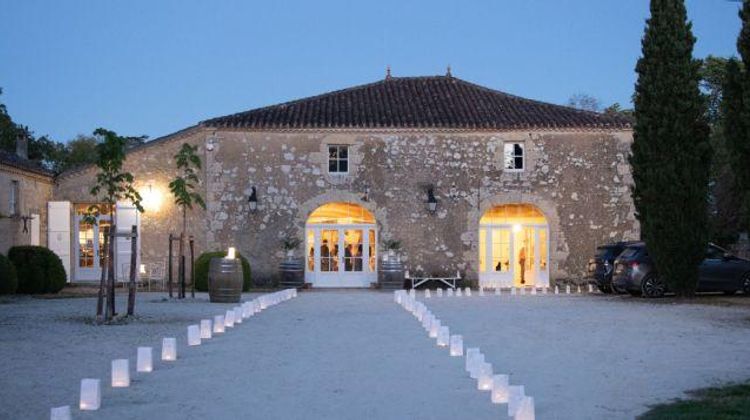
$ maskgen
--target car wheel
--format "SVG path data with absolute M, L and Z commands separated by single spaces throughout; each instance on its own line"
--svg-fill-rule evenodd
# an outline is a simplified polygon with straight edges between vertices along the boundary
M 649 275 L 643 280 L 642 285 L 642 296 L 650 298 L 656 298 L 663 297 L 666 290 L 666 286 L 659 276 Z
M 750 272 L 743 277 L 742 284 L 742 290 L 745 296 L 750 296 Z

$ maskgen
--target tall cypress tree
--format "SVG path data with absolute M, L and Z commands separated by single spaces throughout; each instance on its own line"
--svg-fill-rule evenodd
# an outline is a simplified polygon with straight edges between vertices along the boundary
M 699 89 L 699 76 L 700 62 L 692 56 L 695 40 L 683 0 L 652 0 L 650 6 L 651 17 L 647 20 L 642 45 L 642 56 L 635 67 L 638 77 L 634 102 L 635 108 L 634 140 L 630 160 L 635 184 L 632 191 L 643 238 L 659 274 L 656 282 L 666 282 L 678 296 L 692 296 L 697 285 L 698 266 L 704 257 L 708 238 L 708 219 L 707 210 L 708 186 L 712 151 L 709 140 L 709 129 L 706 119 L 706 103 Z
M 722 87 L 721 118 L 721 124 L 725 141 L 729 156 L 729 160 L 735 181 L 734 193 L 739 196 L 739 202 L 743 203 L 740 219 L 740 229 L 747 229 L 750 225 L 747 219 L 750 196 L 750 170 L 747 163 L 750 156 L 750 142 L 748 138 L 748 127 L 744 115 L 748 114 L 745 104 L 745 74 L 742 70 L 740 63 L 735 59 L 727 61 L 726 70 L 726 77 Z

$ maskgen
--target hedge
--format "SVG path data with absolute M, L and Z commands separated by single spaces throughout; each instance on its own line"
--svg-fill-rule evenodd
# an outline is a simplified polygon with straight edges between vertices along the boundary
M 0 254 L 0 294 L 12 294 L 16 292 L 18 287 L 17 273 L 13 264 L 6 256 Z
M 197 259 L 195 263 L 195 288 L 199 291 L 208 291 L 208 276 L 210 260 L 211 258 L 218 257 L 222 258 L 226 256 L 226 251 L 203 252 Z M 243 291 L 249 291 L 251 287 L 251 271 L 250 266 L 246 258 L 237 252 L 237 257 L 240 258 L 243 272 Z
M 8 253 L 8 257 L 15 266 L 18 280 L 18 293 L 34 294 L 47 293 L 57 293 L 65 286 L 67 279 L 66 273 L 62 262 L 57 255 L 47 248 L 39 246 L 15 246 L 10 249 Z

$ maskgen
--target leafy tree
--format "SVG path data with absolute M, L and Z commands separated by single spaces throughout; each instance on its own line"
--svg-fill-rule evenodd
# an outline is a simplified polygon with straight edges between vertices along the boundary
M 187 218 L 186 213 L 188 209 L 192 210 L 194 204 L 198 205 L 204 209 L 206 208 L 205 202 L 200 194 L 196 191 L 200 182 L 198 172 L 201 168 L 201 162 L 200 157 L 196 154 L 197 146 L 184 143 L 176 155 L 174 156 L 179 174 L 170 182 L 169 187 L 177 205 L 181 208 L 182 214 L 182 231 L 180 236 L 179 249 L 180 260 L 179 275 L 180 290 L 178 297 L 185 298 L 185 249 L 184 245 L 187 228 Z
M 570 97 L 567 104 L 568 106 L 579 109 L 588 111 L 599 112 L 601 108 L 600 101 L 596 98 L 587 94 L 579 93 L 580 94 L 575 94 Z
M 62 165 L 61 171 L 67 170 L 88 164 L 94 163 L 98 160 L 97 143 L 98 143 L 96 138 L 92 136 L 78 135 L 77 137 L 69 141 L 66 146 L 66 151 Z
M 700 64 L 692 55 L 695 40 L 683 0 L 652 0 L 650 4 L 651 17 L 647 20 L 642 46 L 642 56 L 635 67 L 638 77 L 635 95 L 635 127 L 630 160 L 635 184 L 632 191 L 643 237 L 658 270 L 661 281 L 666 281 L 678 296 L 690 296 L 694 294 L 698 278 L 698 266 L 703 259 L 708 238 L 708 222 L 707 207 L 709 176 L 712 153 L 706 116 L 706 103 L 699 90 Z
M 720 107 L 724 82 L 725 82 L 728 60 L 727 58 L 708 55 L 701 63 L 700 74 L 701 80 L 700 82 L 701 90 L 705 93 L 707 101 L 707 112 L 709 123 L 713 125 L 717 123 L 720 118 Z
M 100 139 L 96 147 L 97 153 L 97 160 L 96 164 L 99 170 L 96 175 L 96 182 L 89 192 L 105 205 L 106 212 L 112 217 L 116 203 L 120 200 L 129 200 L 141 214 L 144 210 L 141 204 L 142 198 L 134 186 L 134 178 L 131 173 L 123 171 L 123 164 L 126 158 L 125 149 L 126 140 L 112 131 L 100 128 L 94 131 L 94 135 Z M 97 320 L 102 321 L 102 301 L 105 294 L 105 284 L 107 298 L 104 319 L 111 320 L 115 312 L 114 268 L 112 244 L 112 240 L 106 241 L 105 252 L 107 264 L 107 270 L 102 270 L 97 308 Z M 134 284 L 130 284 L 128 308 L 128 315 L 132 315 L 134 304 L 135 293 Z M 93 206 L 92 211 L 93 215 L 100 211 L 99 207 Z
M 634 111 L 631 109 L 624 109 L 620 104 L 616 102 L 611 105 L 603 110 L 603 113 L 607 115 L 622 116 L 628 117 L 632 117 Z
M 16 151 L 16 140 L 19 134 L 18 128 L 8 113 L 6 105 L 0 102 L 0 149 L 13 153 Z M 0 95 L 2 95 L 2 88 L 0 88 Z

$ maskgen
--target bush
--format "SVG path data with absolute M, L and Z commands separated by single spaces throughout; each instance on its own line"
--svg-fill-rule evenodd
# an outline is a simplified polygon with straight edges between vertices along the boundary
M 17 273 L 13 264 L 6 256 L 0 254 L 0 294 L 11 294 L 15 293 L 18 287 Z
M 195 263 L 195 286 L 196 290 L 205 292 L 208 291 L 208 278 L 209 266 L 211 258 L 218 257 L 222 258 L 226 256 L 226 251 L 203 252 L 197 259 Z M 249 291 L 251 287 L 251 271 L 250 266 L 246 258 L 237 252 L 237 256 L 241 261 L 243 276 L 243 291 Z
M 11 248 L 8 253 L 8 257 L 15 267 L 18 280 L 18 293 L 36 294 L 43 293 L 57 293 L 65 286 L 67 279 L 63 264 L 59 257 L 47 248 L 38 246 L 17 246 Z

